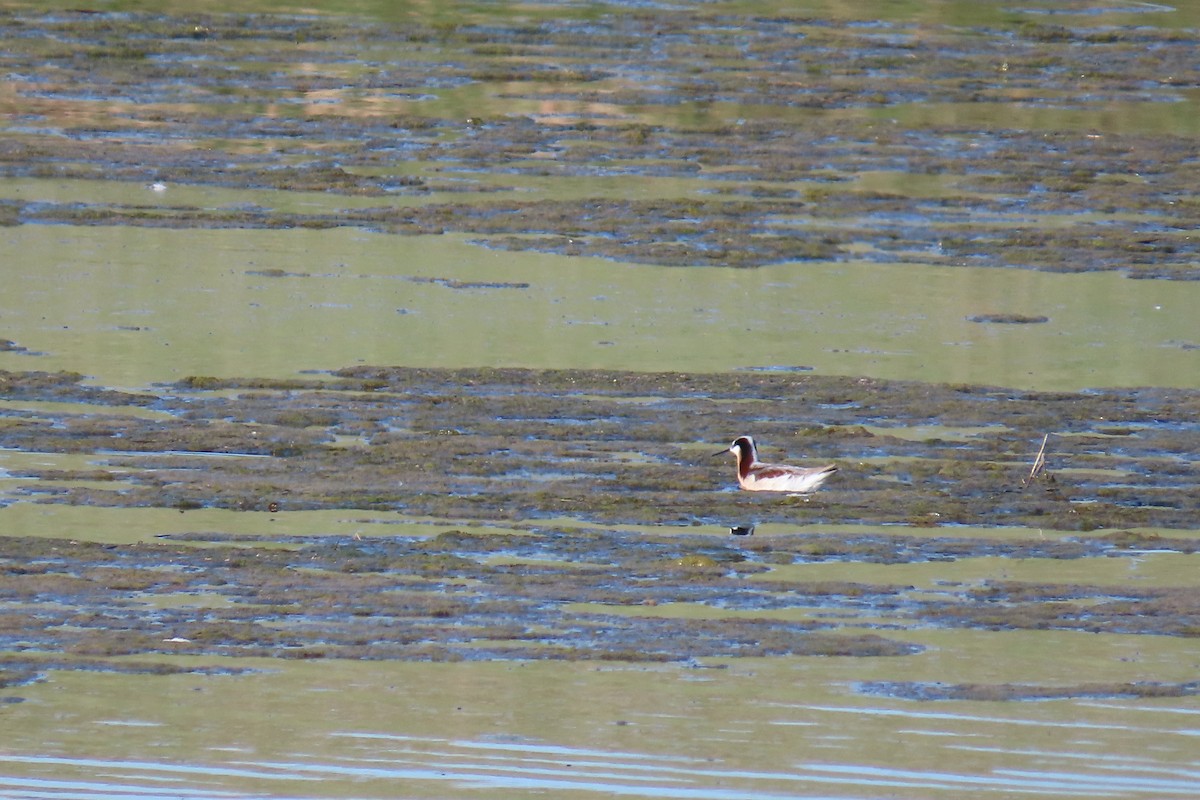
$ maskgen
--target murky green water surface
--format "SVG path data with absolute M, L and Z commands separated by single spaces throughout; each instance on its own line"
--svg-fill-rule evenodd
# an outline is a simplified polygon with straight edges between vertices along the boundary
M 0 794 L 10 798 L 219 797 L 1148 798 L 1200 796 L 1199 585 L 1200 342 L 1197 219 L 1200 15 L 1191 5 L 1077 3 L 758 3 L 542 5 L 236 2 L 216 13 L 177 3 L 0 3 L 0 615 Z M 829 488 L 809 498 L 737 493 L 720 445 L 749 432 L 771 458 L 839 464 Z M 1044 472 L 1029 470 L 1046 435 Z
M 1195 309 L 1200 306 L 1199 281 L 1133 281 L 1111 272 L 1069 276 L 1022 270 L 882 266 L 855 261 L 815 265 L 779 265 L 736 271 L 714 267 L 660 269 L 590 258 L 491 252 L 453 237 L 393 237 L 357 231 L 176 231 L 23 226 L 0 231 L 9 252 L 22 254 L 6 284 L 6 296 L 14 299 L 5 321 L 25 351 L 0 353 L 5 368 L 79 371 L 105 385 L 135 388 L 192 375 L 286 377 L 361 363 L 451 367 L 492 365 L 718 372 L 778 370 L 1065 389 L 1097 386 L 1200 386 Z M 994 312 L 1047 317 L 1042 324 L 998 324 L 971 321 Z

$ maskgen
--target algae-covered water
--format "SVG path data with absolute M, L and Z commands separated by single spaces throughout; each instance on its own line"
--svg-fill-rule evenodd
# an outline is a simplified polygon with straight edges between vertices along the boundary
M 16 798 L 180 797 L 1151 798 L 1199 796 L 1200 343 L 1197 220 L 1200 15 L 1190 6 L 1078 2 L 538 4 L 246 2 L 213 9 L 178 3 L 0 4 L 0 795 Z M 710 455 L 746 433 L 769 459 L 840 467 L 825 489 L 809 497 L 737 492 L 730 455 Z
M 782 264 L 737 271 L 719 267 L 656 268 L 585 257 L 488 251 L 457 236 L 399 237 L 353 230 L 282 231 L 68 228 L 27 225 L 0 231 L 8 251 L 21 254 L 6 282 L 8 333 L 26 350 L 0 353 L 5 369 L 74 370 L 103 385 L 136 388 L 193 375 L 290 377 L 306 370 L 330 370 L 358 363 L 456 367 L 492 365 L 700 372 L 789 371 L 1068 390 L 1104 386 L 1200 387 L 1195 309 L 1200 307 L 1200 281 L 1132 281 L 1115 272 L 1068 275 L 1012 269 L 883 266 L 855 260 L 808 265 Z M 1025 324 L 978 322 L 975 318 L 1000 313 L 1046 320 Z

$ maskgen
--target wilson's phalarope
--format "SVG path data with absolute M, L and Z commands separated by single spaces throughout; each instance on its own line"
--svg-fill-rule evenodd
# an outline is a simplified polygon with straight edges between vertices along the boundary
M 736 456 L 739 487 L 748 491 L 770 491 L 800 493 L 809 493 L 819 488 L 838 468 L 832 464 L 817 468 L 802 468 L 786 465 L 760 463 L 754 441 L 749 435 L 736 438 L 727 450 L 718 451 L 714 457 L 730 452 Z

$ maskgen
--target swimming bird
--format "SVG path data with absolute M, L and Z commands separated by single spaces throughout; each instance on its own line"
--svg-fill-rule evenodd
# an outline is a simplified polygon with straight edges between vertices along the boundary
M 716 452 L 715 457 L 731 451 L 736 457 L 739 487 L 748 491 L 771 491 L 801 493 L 814 492 L 839 468 L 832 464 L 816 468 L 803 468 L 786 465 L 759 462 L 754 440 L 748 436 L 741 436 L 734 440 L 729 449 Z

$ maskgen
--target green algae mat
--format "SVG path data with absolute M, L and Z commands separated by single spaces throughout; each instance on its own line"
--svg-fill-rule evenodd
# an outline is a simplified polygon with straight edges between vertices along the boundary
M 1064 26 L 1053 15 L 964 5 L 941 23 L 863 2 L 830 19 L 785 3 L 750 11 L 733 2 L 678 9 L 590 5 L 585 9 L 447 4 L 440 15 L 400 3 L 387 14 L 237 13 L 108 13 L 19 7 L 0 10 L 3 67 L 11 77 L 0 101 L 10 120 L 0 138 L 0 176 L 107 180 L 155 187 L 141 199 L 39 202 L 12 198 L 0 203 L 0 223 L 271 229 L 357 227 L 399 235 L 463 233 L 492 248 L 602 257 L 646 264 L 742 267 L 793 261 L 861 258 L 876 263 L 1015 267 L 1067 272 L 1119 269 L 1135 277 L 1196 278 L 1197 203 L 1196 30 L 1151 4 L 1077 11 Z M 206 205 L 171 196 L 177 185 L 260 191 L 242 202 Z M 307 192 L 325 200 L 288 202 Z
M 0 429 L 0 448 L 45 460 L 7 461 L 8 534 L 1 586 L 14 601 L 3 612 L 11 643 L 79 657 L 80 667 L 96 668 L 98 657 L 171 654 L 415 660 L 532 659 L 688 661 L 706 657 L 828 654 L 875 656 L 911 654 L 921 645 L 887 636 L 891 628 L 1054 629 L 1192 637 L 1200 631 L 1196 592 L 1182 571 L 1198 550 L 1193 465 L 1200 441 L 1188 426 L 1200 397 L 1192 391 L 1138 390 L 1061 394 L 811 376 L 741 376 L 521 370 L 440 370 L 360 367 L 287 382 L 197 376 L 139 394 L 89 387 L 70 374 L 4 373 L 0 380 L 11 406 Z M 769 449 L 840 465 L 828 487 L 810 496 L 739 493 L 727 460 L 710 458 L 736 415 Z M 16 513 L 32 505 L 116 511 L 119 515 L 68 542 L 47 519 L 40 535 L 17 536 Z M 1139 588 L 1120 584 L 1098 567 L 1052 567 L 1040 575 L 1028 565 L 1143 561 L 1154 578 Z M 901 582 L 831 574 L 841 567 L 928 565 L 949 581 L 939 592 L 933 576 L 899 573 Z M 1031 573 L 1026 577 L 951 580 L 954 565 L 999 561 Z M 118 531 L 140 511 L 173 510 L 177 520 Z M 333 510 L 358 521 L 357 529 L 298 520 Z M 238 514 L 249 527 L 212 529 L 205 513 Z M 758 528 L 748 538 L 729 535 L 738 526 Z

